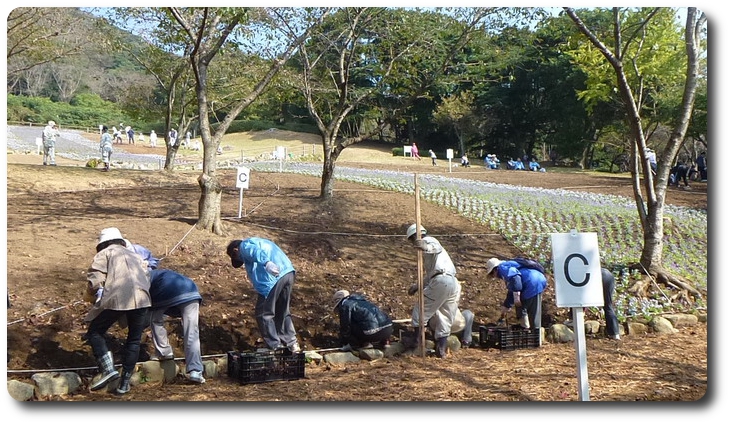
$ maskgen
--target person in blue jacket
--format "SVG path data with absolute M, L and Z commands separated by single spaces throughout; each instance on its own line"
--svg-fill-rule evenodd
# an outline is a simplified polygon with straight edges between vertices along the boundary
M 152 303 L 151 312 L 151 326 L 153 343 L 158 357 L 162 360 L 169 360 L 174 359 L 173 350 L 169 343 L 167 332 L 164 325 L 164 316 L 180 317 L 183 325 L 185 364 L 188 380 L 201 384 L 205 382 L 203 375 L 204 370 L 201 358 L 201 352 L 199 336 L 199 309 L 202 299 L 197 286 L 192 279 L 170 269 L 155 269 L 150 272 L 150 295 Z
M 505 281 L 507 291 L 507 295 L 501 306 L 501 316 L 503 320 L 514 305 L 517 318 L 523 328 L 541 328 L 542 302 L 542 293 L 545 289 L 547 284 L 546 276 L 539 270 L 523 266 L 513 260 L 503 261 L 492 257 L 487 263 L 487 275 L 496 277 Z
M 359 294 L 351 294 L 346 290 L 339 290 L 333 295 L 334 309 L 338 314 L 340 321 L 339 335 L 343 346 L 342 350 L 348 351 L 354 349 L 372 347 L 372 343 L 383 345 L 388 344 L 393 328 L 391 319 L 374 304 Z
M 244 265 L 249 279 L 258 294 L 258 298 L 255 308 L 255 316 L 259 330 L 268 348 L 272 350 L 288 348 L 293 354 L 301 350 L 298 344 L 290 310 L 290 302 L 293 286 L 295 282 L 295 270 L 291 261 L 279 246 L 270 240 L 256 237 L 252 237 L 242 240 L 234 240 L 229 243 L 226 250 L 234 268 L 239 268 Z
M 138 244 L 134 244 L 127 239 L 124 239 L 127 248 L 131 250 L 141 256 L 147 263 L 149 271 L 157 269 L 160 259 L 154 257 L 150 250 L 143 246 Z
M 528 165 L 530 171 L 540 171 L 541 167 L 538 161 L 534 158 L 532 158 L 529 163 L 529 167 Z
M 514 169 L 517 170 L 525 170 L 525 167 L 524 163 L 521 158 L 518 158 L 514 163 Z

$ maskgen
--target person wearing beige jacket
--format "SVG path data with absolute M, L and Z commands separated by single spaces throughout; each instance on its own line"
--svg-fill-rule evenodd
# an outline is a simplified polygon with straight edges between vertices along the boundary
M 94 303 L 84 320 L 90 324 L 85 337 L 90 346 L 101 370 L 101 376 L 90 386 L 91 390 L 98 390 L 104 387 L 111 381 L 119 378 L 119 373 L 114 369 L 113 354 L 109 351 L 104 337 L 109 328 L 120 319 L 127 324 L 127 335 L 122 363 L 121 380 L 115 392 L 121 394 L 127 393 L 130 388 L 130 380 L 139 356 L 142 333 L 148 324 L 148 312 L 151 306 L 149 271 L 145 259 L 126 247 L 125 239 L 116 227 L 102 229 L 96 248 L 97 252 L 93 259 L 88 271 L 85 298 Z

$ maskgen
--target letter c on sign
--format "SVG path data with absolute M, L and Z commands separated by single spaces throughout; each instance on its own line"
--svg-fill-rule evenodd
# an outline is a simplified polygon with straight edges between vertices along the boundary
M 569 284 L 576 287 L 580 287 L 584 286 L 589 282 L 590 278 L 590 273 L 586 273 L 583 281 L 579 283 L 574 281 L 569 273 L 569 264 L 571 260 L 576 259 L 581 259 L 584 265 L 588 266 L 588 260 L 581 254 L 575 253 L 569 255 L 564 262 L 564 273 Z

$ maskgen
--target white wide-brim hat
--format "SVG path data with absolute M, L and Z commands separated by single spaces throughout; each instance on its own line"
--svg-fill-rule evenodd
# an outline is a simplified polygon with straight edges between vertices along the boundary
M 104 229 L 101 231 L 97 245 L 110 240 L 120 239 L 125 240 L 121 233 L 119 229 L 114 227 L 110 227 Z

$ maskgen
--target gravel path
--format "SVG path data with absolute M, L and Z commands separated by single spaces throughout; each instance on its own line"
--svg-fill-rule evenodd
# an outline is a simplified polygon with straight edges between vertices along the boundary
M 60 136 L 56 141 L 56 156 L 85 162 L 92 158 L 100 158 L 99 144 L 85 138 L 80 130 L 72 130 L 60 129 Z M 40 137 L 44 127 L 38 126 L 7 126 L 7 148 L 20 151 L 37 151 L 36 138 Z M 147 154 L 133 154 L 115 151 L 111 160 L 116 161 L 150 164 L 158 164 L 160 160 L 164 163 L 165 157 L 161 155 Z

